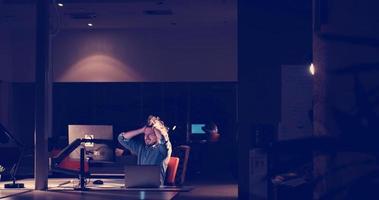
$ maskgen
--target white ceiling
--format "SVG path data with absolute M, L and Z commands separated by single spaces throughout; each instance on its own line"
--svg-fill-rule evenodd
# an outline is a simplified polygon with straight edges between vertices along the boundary
M 61 7 L 51 8 L 51 20 L 54 28 L 58 25 L 60 29 L 88 29 L 88 23 L 93 23 L 93 29 L 106 28 L 146 28 L 169 27 L 184 27 L 221 26 L 236 25 L 237 21 L 237 0 L 110 0 L 106 1 L 94 0 L 62 0 L 65 6 Z M 35 27 L 35 5 L 29 0 L 20 0 L 16 1 L 8 0 L 0 0 L 0 27 Z M 72 19 L 71 14 L 87 14 L 94 14 L 94 19 Z M 146 10 L 155 11 L 171 11 L 173 14 L 165 15 L 147 15 Z

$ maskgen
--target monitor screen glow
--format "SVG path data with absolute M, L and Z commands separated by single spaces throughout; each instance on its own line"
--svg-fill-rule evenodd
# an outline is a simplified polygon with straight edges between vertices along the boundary
M 71 143 L 79 138 L 92 139 L 98 139 L 113 140 L 113 129 L 112 125 L 68 125 L 68 129 L 69 143 Z M 87 142 L 82 144 L 86 149 L 86 151 L 90 154 L 86 156 L 92 157 L 91 158 L 96 161 L 113 161 L 113 148 L 105 144 L 99 144 L 91 142 Z M 80 147 L 77 147 L 69 156 L 70 158 L 75 159 L 80 159 Z
M 202 129 L 203 126 L 204 128 L 205 124 L 191 124 L 191 133 L 194 134 L 205 134 L 205 133 Z

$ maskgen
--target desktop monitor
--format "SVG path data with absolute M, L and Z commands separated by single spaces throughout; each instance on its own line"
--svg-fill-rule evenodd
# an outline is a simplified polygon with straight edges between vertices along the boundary
M 206 125 L 204 124 L 191 124 L 191 133 L 193 134 L 197 134 L 201 135 L 206 133 L 205 132 L 202 128 Z
M 206 124 L 198 123 L 194 123 L 196 124 L 191 124 L 191 132 L 190 132 L 191 134 L 190 139 L 191 141 L 198 142 L 205 141 L 207 136 L 206 137 L 206 132 L 202 129 L 205 125 Z
M 79 138 L 90 139 L 98 139 L 113 140 L 113 127 L 110 125 L 68 125 L 69 144 Z M 113 161 L 114 156 L 114 152 L 112 147 L 106 144 L 100 144 L 88 142 L 83 144 L 88 157 L 92 158 L 92 160 L 97 161 Z M 80 147 L 77 147 L 69 156 L 70 158 L 75 159 L 80 159 Z

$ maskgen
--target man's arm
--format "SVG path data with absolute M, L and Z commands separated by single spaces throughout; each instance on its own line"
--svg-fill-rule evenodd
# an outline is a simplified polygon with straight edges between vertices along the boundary
M 129 150 L 134 154 L 137 154 L 139 148 L 142 144 L 141 142 L 134 140 L 130 140 L 134 137 L 143 133 L 144 133 L 144 131 L 145 127 L 142 127 L 142 128 L 126 132 L 123 132 L 119 134 L 118 139 L 119 143 L 123 146 Z
M 121 133 L 124 139 L 127 140 L 128 140 L 140 134 L 144 133 L 145 127 L 145 126 L 139 129 L 133 130 L 127 132 L 123 132 Z

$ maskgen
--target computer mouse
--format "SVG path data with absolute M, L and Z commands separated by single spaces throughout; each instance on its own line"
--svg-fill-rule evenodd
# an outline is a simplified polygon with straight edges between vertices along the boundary
M 93 184 L 100 185 L 104 183 L 102 180 L 97 180 L 93 181 Z

